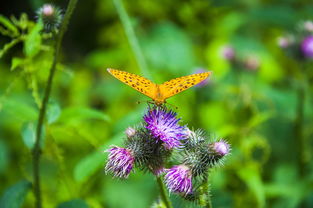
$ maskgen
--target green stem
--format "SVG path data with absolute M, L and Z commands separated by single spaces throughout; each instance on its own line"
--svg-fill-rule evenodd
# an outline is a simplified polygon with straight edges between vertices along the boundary
M 113 0 L 115 6 L 120 19 L 122 23 L 127 37 L 133 51 L 133 52 L 135 55 L 136 60 L 143 75 L 144 76 L 148 78 L 151 78 L 149 73 L 147 69 L 147 65 L 144 58 L 143 54 L 139 45 L 139 43 L 132 26 L 128 15 L 124 8 L 122 3 L 121 0 Z
M 166 190 L 163 183 L 161 179 L 161 177 L 156 177 L 157 179 L 157 181 L 160 191 L 161 198 L 164 203 L 166 207 L 167 208 L 173 208 L 173 207 L 169 198 L 166 192 Z
M 49 100 L 53 80 L 56 69 L 56 66 L 59 59 L 59 56 L 62 40 L 71 16 L 75 8 L 76 4 L 78 0 L 70 0 L 62 22 L 61 27 L 59 32 L 56 36 L 56 40 L 54 50 L 54 55 L 52 64 L 50 69 L 47 84 L 44 93 L 42 104 L 40 109 L 39 114 L 36 131 L 36 139 L 35 144 L 33 150 L 33 168 L 34 192 L 36 200 L 35 208 L 41 208 L 42 206 L 41 194 L 40 181 L 40 171 L 39 171 L 41 151 L 40 148 L 40 141 L 42 134 L 42 128 L 43 128 L 47 105 Z
M 211 196 L 210 194 L 209 187 L 209 183 L 208 179 L 209 177 L 203 181 L 202 185 L 201 185 L 199 190 L 200 190 L 199 202 L 200 206 L 207 208 L 212 208 Z

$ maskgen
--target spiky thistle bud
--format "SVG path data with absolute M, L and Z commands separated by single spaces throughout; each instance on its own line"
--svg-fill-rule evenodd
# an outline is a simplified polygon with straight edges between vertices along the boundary
M 135 166 L 142 170 L 149 171 L 156 175 L 161 174 L 161 170 L 166 160 L 170 155 L 170 151 L 163 146 L 161 141 L 156 141 L 146 129 L 142 127 L 135 129 L 136 134 L 131 137 L 128 137 L 125 144 L 126 148 L 131 150 L 135 159 Z
M 128 139 L 129 138 L 134 137 L 136 133 L 136 129 L 132 128 L 133 127 L 128 127 L 125 131 L 125 133 Z
M 107 173 L 112 173 L 114 177 L 127 178 L 133 168 L 135 158 L 134 157 L 132 152 L 128 149 L 123 148 L 115 146 L 106 151 L 110 152 L 109 153 L 108 161 L 105 167 L 106 174 Z
M 37 13 L 38 19 L 42 21 L 44 26 L 44 30 L 47 32 L 50 32 L 55 30 L 58 29 L 59 26 L 62 20 L 62 16 L 61 11 L 60 9 L 51 4 L 45 4 L 40 8 L 38 9 Z

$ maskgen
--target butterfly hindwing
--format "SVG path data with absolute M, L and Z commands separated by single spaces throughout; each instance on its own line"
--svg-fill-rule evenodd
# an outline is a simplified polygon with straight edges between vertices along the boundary
M 109 69 L 106 70 L 116 78 L 122 82 L 126 84 L 134 89 L 147 96 L 153 99 L 154 99 L 156 92 L 156 84 L 145 78 L 138 75 L 133 74 L 128 72 L 118 70 L 109 68 Z
M 211 75 L 211 72 L 205 72 L 203 73 L 194 74 L 186 76 L 185 76 L 170 80 L 160 85 L 160 91 L 163 98 L 166 99 L 175 95 L 183 91 L 188 89 L 193 86 L 199 83 L 207 78 Z

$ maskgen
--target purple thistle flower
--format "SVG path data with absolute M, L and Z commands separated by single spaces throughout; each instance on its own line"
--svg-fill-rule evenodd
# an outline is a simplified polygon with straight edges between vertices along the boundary
M 181 143 L 179 141 L 185 139 L 186 135 L 185 128 L 184 126 L 180 126 L 178 123 L 180 119 L 175 118 L 176 114 L 176 113 L 170 110 L 166 112 L 166 109 L 158 107 L 152 110 L 148 110 L 148 112 L 144 117 L 146 124 L 145 128 L 149 130 L 152 135 L 157 139 L 162 141 L 168 149 L 171 149 L 175 147 L 180 147 Z
M 224 156 L 228 154 L 230 151 L 230 146 L 226 141 L 222 140 L 221 140 L 217 142 L 214 142 L 213 144 L 213 148 L 212 148 L 216 154 L 221 155 L 219 156 Z
M 192 176 L 191 171 L 189 167 L 185 165 L 177 165 L 179 166 L 174 166 L 166 171 L 166 174 L 164 178 L 165 182 L 165 183 L 170 192 L 174 192 L 183 193 L 186 195 L 192 193 Z
M 130 150 L 124 148 L 118 147 L 113 147 L 108 150 L 109 154 L 108 158 L 109 158 L 105 168 L 105 171 L 113 174 L 115 176 L 113 177 L 127 178 L 131 171 L 133 167 L 135 159 L 130 151 Z
M 305 37 L 301 44 L 301 50 L 304 56 L 308 58 L 313 58 L 313 37 L 312 35 Z

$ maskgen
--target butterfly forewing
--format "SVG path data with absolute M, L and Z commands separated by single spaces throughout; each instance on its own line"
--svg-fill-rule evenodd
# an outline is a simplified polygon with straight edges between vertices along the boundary
M 211 72 L 205 72 L 203 73 L 194 74 L 186 76 L 185 76 L 170 80 L 160 85 L 160 91 L 163 99 L 166 99 L 175 95 L 183 91 L 188 89 L 193 86 L 199 83 L 207 78 L 211 75 Z
M 137 75 L 123 71 L 118 70 L 108 68 L 110 69 L 107 69 L 110 74 L 111 74 L 122 82 L 128 85 L 134 89 L 147 96 L 153 99 L 154 99 L 156 92 L 156 84 L 145 78 L 138 75 Z

